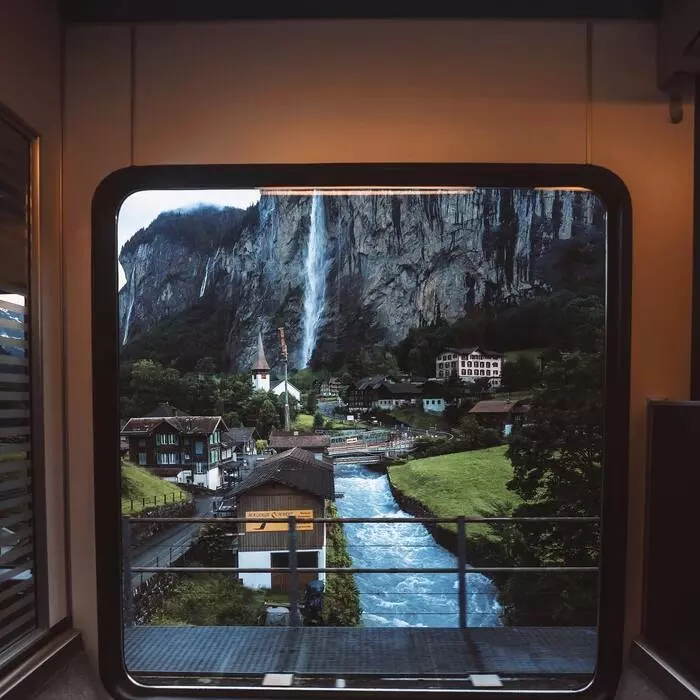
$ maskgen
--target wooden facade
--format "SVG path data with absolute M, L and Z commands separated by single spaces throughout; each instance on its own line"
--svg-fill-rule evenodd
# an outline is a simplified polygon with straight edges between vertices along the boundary
M 237 517 L 246 517 L 246 513 L 264 511 L 313 510 L 313 517 L 324 517 L 324 499 L 304 491 L 297 490 L 279 483 L 270 482 L 241 494 L 238 499 Z M 289 551 L 289 533 L 285 531 L 264 532 L 245 532 L 245 526 L 241 525 L 239 539 L 239 551 Z M 314 523 L 312 531 L 298 531 L 297 536 L 297 550 L 320 550 L 324 545 L 324 523 Z

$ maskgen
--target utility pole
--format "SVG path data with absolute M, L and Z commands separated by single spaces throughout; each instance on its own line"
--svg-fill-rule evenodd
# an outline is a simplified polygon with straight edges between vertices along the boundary
M 284 393 L 285 397 L 284 408 L 284 415 L 285 431 L 288 432 L 291 430 L 290 423 L 289 397 L 288 390 L 288 355 L 284 329 L 283 327 L 279 327 L 278 331 L 284 368 Z

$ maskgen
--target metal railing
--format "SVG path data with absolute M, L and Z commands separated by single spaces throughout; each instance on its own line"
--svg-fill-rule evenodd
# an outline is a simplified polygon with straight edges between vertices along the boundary
M 504 517 L 460 516 L 450 518 L 428 517 L 365 518 L 298 518 L 294 516 L 287 518 L 255 518 L 223 517 L 214 519 L 201 517 L 181 518 L 155 517 L 132 517 L 124 515 L 123 531 L 125 543 L 130 541 L 130 524 L 135 523 L 197 523 L 220 526 L 254 523 L 283 523 L 287 524 L 289 567 L 162 566 L 141 567 L 124 565 L 124 593 L 129 598 L 132 590 L 131 577 L 132 573 L 204 573 L 254 574 L 258 573 L 285 574 L 290 575 L 290 622 L 292 626 L 300 626 L 298 591 L 300 574 L 337 574 L 344 575 L 367 574 L 456 574 L 458 579 L 459 628 L 467 628 L 468 615 L 467 604 L 468 599 L 467 574 L 546 573 L 564 572 L 571 573 L 598 573 L 599 566 L 472 566 L 467 564 L 467 525 L 514 524 L 600 524 L 600 516 Z M 455 524 L 457 531 L 457 567 L 298 567 L 298 525 L 307 523 L 328 525 L 337 524 L 422 524 L 426 525 Z M 127 610 L 131 607 L 127 599 Z

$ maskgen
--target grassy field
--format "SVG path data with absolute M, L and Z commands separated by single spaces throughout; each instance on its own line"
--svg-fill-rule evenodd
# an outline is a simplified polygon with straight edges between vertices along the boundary
M 389 475 L 394 486 L 406 495 L 418 500 L 438 517 L 478 516 L 490 511 L 500 502 L 513 506 L 519 502 L 518 497 L 506 488 L 506 484 L 513 476 L 513 467 L 505 455 L 506 446 L 456 453 L 411 461 L 404 465 L 397 465 L 389 468 Z M 489 536 L 489 526 L 468 525 L 468 532 L 477 533 Z M 457 525 L 448 525 L 448 529 L 455 530 Z
M 303 413 L 298 413 L 294 421 L 293 426 L 295 430 L 309 432 L 313 432 L 313 416 L 309 414 Z
M 147 471 L 128 462 L 123 461 L 121 466 L 122 478 L 122 492 L 121 497 L 122 513 L 135 513 L 144 509 L 144 498 L 147 507 L 153 507 L 155 503 L 162 506 L 164 502 L 171 503 L 183 502 L 190 499 L 190 494 L 180 488 L 175 484 L 154 476 Z

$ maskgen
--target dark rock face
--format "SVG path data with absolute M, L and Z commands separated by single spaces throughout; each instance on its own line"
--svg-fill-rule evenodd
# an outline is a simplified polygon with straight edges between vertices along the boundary
M 604 231 L 605 211 L 598 197 L 587 192 L 475 189 L 464 193 L 354 196 L 329 194 L 324 200 L 327 260 L 326 298 L 323 322 L 316 350 L 323 357 L 348 348 L 348 339 L 361 335 L 366 342 L 394 344 L 404 338 L 410 327 L 430 323 L 440 317 L 452 323 L 473 307 L 516 301 L 540 285 L 535 264 L 552 242 L 592 230 Z M 284 323 L 291 359 L 296 359 L 301 340 L 301 323 L 306 275 L 305 258 L 310 222 L 311 196 L 262 195 L 259 203 L 247 210 L 204 208 L 186 213 L 165 213 L 126 243 L 119 258 L 128 280 L 120 292 L 121 338 L 128 342 L 153 330 L 162 320 L 179 316 L 202 304 L 219 311 L 217 323 L 225 323 L 223 346 L 210 349 L 227 368 L 245 372 L 254 358 L 258 330 L 262 330 L 271 364 L 277 362 L 276 328 Z

